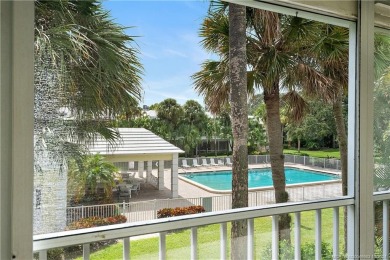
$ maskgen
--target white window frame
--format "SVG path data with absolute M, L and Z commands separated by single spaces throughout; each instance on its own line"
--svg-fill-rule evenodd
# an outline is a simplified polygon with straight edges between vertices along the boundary
M 1 210 L 0 219 L 0 259 L 32 259 L 32 221 L 33 203 L 32 199 L 33 189 L 33 159 L 34 87 L 34 1 L 0 1 L 0 61 L 0 116 L 0 206 Z
M 34 71 L 33 67 L 34 59 L 34 1 L 0 1 L 0 30 L 1 34 L 0 43 L 0 80 L 1 84 L 0 93 L 0 202 L 1 213 L 0 218 L 0 259 L 32 259 L 32 230 L 33 158 L 33 129 Z M 373 241 L 374 237 L 373 222 L 374 217 L 373 206 L 373 171 L 374 167 L 373 154 L 373 94 L 374 72 L 373 59 L 374 47 L 373 43 L 374 35 L 374 1 L 359 1 L 357 31 L 353 21 L 326 16 L 289 7 L 278 6 L 263 2 L 247 1 L 239 1 L 243 4 L 268 10 L 300 16 L 351 28 L 350 40 L 358 45 L 350 45 L 350 71 L 349 102 L 348 134 L 349 138 L 349 154 L 348 159 L 350 195 L 355 196 L 355 209 L 349 212 L 351 217 L 349 223 L 349 237 L 355 238 L 348 246 L 348 254 L 353 255 L 373 255 Z

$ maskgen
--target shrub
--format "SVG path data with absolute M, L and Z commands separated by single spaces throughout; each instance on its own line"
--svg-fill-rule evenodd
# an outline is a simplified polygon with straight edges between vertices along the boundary
M 117 224 L 124 223 L 128 220 L 127 219 L 126 217 L 122 215 L 116 215 L 118 216 L 113 216 L 105 218 L 97 217 L 97 216 L 86 218 L 78 219 L 80 220 L 71 223 L 67 228 L 67 230 L 73 230 L 87 228 L 95 227 L 100 226 Z
M 47 250 L 47 259 L 54 260 L 63 260 L 64 258 L 64 252 L 65 252 L 63 248 L 53 248 L 55 249 L 51 249 Z M 39 253 L 34 253 L 33 258 L 35 260 L 39 260 Z
M 191 214 L 195 214 L 205 212 L 205 210 L 203 206 L 190 206 L 188 207 L 184 207 L 168 208 L 164 208 L 157 211 L 157 217 L 159 218 L 163 218 L 177 216 L 187 215 Z
M 284 240 L 280 242 L 279 247 L 279 259 L 294 259 L 294 246 L 290 243 Z M 301 246 L 301 259 L 306 260 L 310 260 L 315 258 L 315 244 L 313 243 L 306 243 Z M 325 242 L 322 242 L 321 253 L 322 259 L 332 259 L 332 250 L 330 244 Z M 272 246 L 270 245 L 265 249 L 263 253 L 264 259 L 271 259 L 272 257 Z
M 76 221 L 67 226 L 66 230 L 73 230 L 100 226 L 117 224 L 124 223 L 128 220 L 124 215 L 118 215 L 116 216 L 112 216 L 104 218 L 96 216 L 87 218 L 83 218 Z M 76 246 L 71 246 L 64 249 L 65 253 L 68 257 L 64 259 L 72 259 L 82 253 L 82 245 L 74 245 Z M 103 247 L 111 244 L 116 243 L 116 240 L 108 240 L 106 241 L 91 243 L 90 245 L 92 250 L 97 250 Z

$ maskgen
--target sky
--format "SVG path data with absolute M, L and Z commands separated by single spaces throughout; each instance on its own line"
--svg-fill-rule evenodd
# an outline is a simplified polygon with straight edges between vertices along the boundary
M 140 54 L 140 60 L 144 67 L 144 72 L 142 86 L 145 93 L 140 105 L 149 105 L 160 102 L 167 98 L 172 98 L 176 99 L 178 103 L 183 104 L 190 99 L 196 100 L 203 105 L 203 98 L 194 91 L 192 82 L 191 75 L 200 70 L 200 64 L 207 59 L 213 58 L 211 54 L 206 52 L 200 45 L 201 38 L 198 35 L 201 23 L 206 15 L 210 3 L 206 0 L 190 1 L 179 0 L 173 1 L 103 1 L 103 7 L 110 12 L 111 16 L 115 22 L 126 27 L 132 27 L 126 30 L 127 35 L 138 36 L 135 38 Z

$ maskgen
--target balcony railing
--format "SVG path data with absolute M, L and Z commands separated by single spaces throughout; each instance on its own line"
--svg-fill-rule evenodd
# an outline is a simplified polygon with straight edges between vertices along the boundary
M 382 208 L 382 209 L 375 210 L 376 217 L 382 224 L 382 230 L 377 230 L 378 234 L 383 233 L 381 234 L 382 246 L 378 245 L 378 248 L 382 248 L 382 256 L 377 258 L 389 259 L 389 208 L 390 194 L 387 190 L 386 192 L 378 192 L 374 193 L 374 200 L 377 205 L 379 203 L 377 206 L 382 206 Z M 378 236 L 377 234 L 376 240 L 378 239 L 380 235 Z M 383 215 L 381 216 L 377 216 L 381 214 Z M 380 203 L 381 202 L 382 205 L 380 205 Z M 381 252 L 376 252 L 379 253 Z
M 254 238 L 255 234 L 254 223 L 255 218 L 272 216 L 272 259 L 278 259 L 279 249 L 278 226 L 278 218 L 280 214 L 291 213 L 294 217 L 294 238 L 295 258 L 300 260 L 301 236 L 301 213 L 307 211 L 315 211 L 315 253 L 316 259 L 321 259 L 321 236 L 322 232 L 321 227 L 321 215 L 323 209 L 333 208 L 333 256 L 338 258 L 340 250 L 339 231 L 340 227 L 339 220 L 339 211 L 341 207 L 345 207 L 353 209 L 354 199 L 346 197 L 334 199 L 272 205 L 245 208 L 176 217 L 164 219 L 153 220 L 145 222 L 128 223 L 108 226 L 40 235 L 35 235 L 33 244 L 34 252 L 39 252 L 39 259 L 47 259 L 47 250 L 55 248 L 61 248 L 76 245 L 83 245 L 83 259 L 89 259 L 90 255 L 90 244 L 92 243 L 115 239 L 123 239 L 123 259 L 130 259 L 130 237 L 134 237 L 142 235 L 157 233 L 159 234 L 159 259 L 165 259 L 167 251 L 166 246 L 166 233 L 180 229 L 191 229 L 191 242 L 190 251 L 191 259 L 197 259 L 198 254 L 197 249 L 197 233 L 198 227 L 206 225 L 216 224 L 220 224 L 220 259 L 227 259 L 227 223 L 232 221 L 241 220 L 247 220 L 248 226 L 247 245 L 248 259 L 254 259 Z M 376 196 L 376 200 L 390 199 L 388 195 L 381 194 Z M 388 252 L 388 248 L 383 250 L 384 254 Z M 383 235 L 384 237 L 389 235 L 388 233 Z
M 133 222 L 151 220 L 157 218 L 157 211 L 163 208 L 169 208 L 182 207 L 194 205 L 201 205 L 209 212 L 227 210 L 231 209 L 231 194 L 224 195 L 208 197 L 188 198 L 166 199 L 162 199 L 134 202 L 127 202 L 112 204 L 108 204 L 87 206 L 67 207 L 67 225 L 82 218 L 88 218 L 96 215 L 101 216 L 111 216 L 115 215 L 119 212 L 127 217 L 127 222 Z M 339 197 L 341 196 L 341 182 L 328 182 L 328 183 L 305 185 L 291 185 L 286 188 L 289 195 L 289 201 L 294 202 L 309 200 L 314 200 Z M 273 189 L 265 189 L 267 190 L 248 192 L 248 202 L 249 206 L 260 206 L 275 203 L 275 195 Z

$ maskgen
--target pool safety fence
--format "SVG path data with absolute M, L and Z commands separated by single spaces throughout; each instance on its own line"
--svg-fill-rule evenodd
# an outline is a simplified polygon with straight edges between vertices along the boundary
M 196 205 L 200 205 L 204 207 L 207 212 L 213 212 L 231 209 L 232 199 L 232 195 L 223 195 L 219 196 L 194 198 L 160 199 L 137 202 L 127 202 L 111 204 L 87 206 L 67 207 L 67 225 L 82 218 L 86 218 L 94 216 L 99 216 L 106 217 L 121 214 L 127 217 L 127 222 L 136 222 L 157 219 L 157 211 L 164 208 L 186 207 Z M 341 183 L 324 183 L 316 185 L 287 187 L 287 191 L 289 194 L 289 201 L 295 202 L 320 199 L 329 198 L 333 198 L 341 196 Z M 259 191 L 249 192 L 249 206 L 259 206 L 276 203 L 275 202 L 273 189 Z
M 319 168 L 337 170 L 341 170 L 340 160 L 336 159 L 329 158 L 329 159 L 325 158 L 321 158 L 305 156 L 294 155 L 284 154 L 284 163 L 291 163 L 298 164 L 306 166 L 318 167 Z M 248 161 L 249 165 L 262 164 L 270 164 L 270 155 L 248 155 Z M 193 160 L 195 159 L 200 166 L 205 158 L 208 164 L 210 161 L 210 157 L 199 157 L 197 158 L 179 158 L 179 167 L 183 165 L 183 160 L 186 160 L 188 166 L 193 168 Z M 225 163 L 227 158 L 230 158 L 230 162 L 232 157 L 215 157 L 216 161 L 220 160 Z

